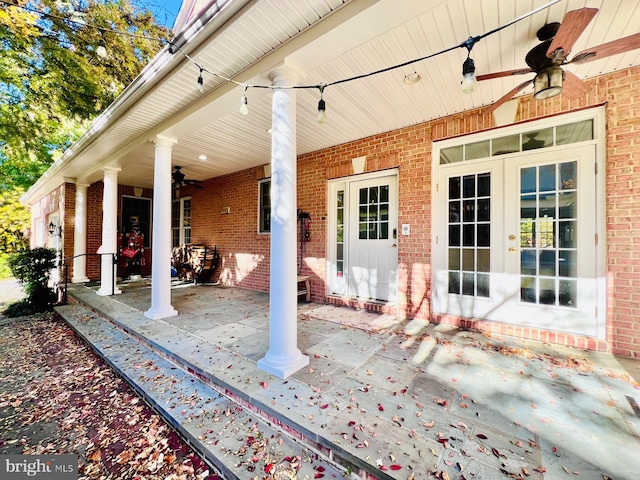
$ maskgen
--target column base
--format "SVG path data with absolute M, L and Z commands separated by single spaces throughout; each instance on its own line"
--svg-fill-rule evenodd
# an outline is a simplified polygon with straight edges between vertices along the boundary
M 71 282 L 74 283 L 85 283 L 90 282 L 90 280 L 89 278 L 85 276 L 86 277 L 72 278 Z
M 153 307 L 143 313 L 145 317 L 154 320 L 161 319 L 169 317 L 178 315 L 178 311 L 169 306 L 165 308 L 155 308 Z
M 122 291 L 116 287 L 116 288 L 113 289 L 109 288 L 105 288 L 101 287 L 97 292 L 96 290 L 96 294 L 100 296 L 108 296 L 122 293 Z
M 278 357 L 270 354 L 269 352 L 261 359 L 257 363 L 258 368 L 274 375 L 282 379 L 286 378 L 309 364 L 309 357 L 298 351 L 297 354 L 284 357 Z

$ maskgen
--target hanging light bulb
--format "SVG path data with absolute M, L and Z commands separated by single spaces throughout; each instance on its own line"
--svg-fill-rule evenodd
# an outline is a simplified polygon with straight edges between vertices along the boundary
M 326 121 L 326 104 L 323 98 L 323 93 L 325 86 L 320 86 L 322 87 L 319 87 L 321 95 L 321 97 L 318 104 L 318 109 L 317 120 L 320 124 L 324 124 Z
M 463 64 L 463 79 L 461 83 L 461 88 L 464 93 L 472 93 L 476 89 L 477 85 L 477 80 L 475 76 L 475 67 L 473 59 L 467 57 Z
M 96 49 L 96 53 L 99 57 L 104 59 L 107 58 L 107 52 L 105 42 L 102 40 L 100 40 Z
M 203 68 L 201 66 L 199 76 L 197 80 L 197 88 L 200 93 L 204 93 L 204 84 L 202 72 L 203 72 Z
M 241 100 L 240 113 L 243 115 L 248 115 L 249 111 L 248 104 L 248 100 L 246 94 L 246 93 L 248 86 L 244 85 L 244 92 Z

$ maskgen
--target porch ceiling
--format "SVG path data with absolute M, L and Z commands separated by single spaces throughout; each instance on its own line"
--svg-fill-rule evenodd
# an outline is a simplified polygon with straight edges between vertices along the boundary
M 460 44 L 469 37 L 486 33 L 550 2 L 546 0 L 521 0 L 510 2 L 493 0 L 252 0 L 188 55 L 205 68 L 244 83 L 268 85 L 267 71 L 284 62 L 302 72 L 299 84 L 315 85 L 349 78 L 420 58 Z M 250 112 L 246 117 L 238 113 L 243 89 L 204 73 L 205 94 L 197 90 L 198 67 L 179 53 L 172 56 L 166 52 L 166 79 L 134 102 L 102 118 L 107 126 L 79 152 L 67 156 L 67 161 L 44 182 L 68 176 L 91 182 L 102 179 L 101 167 L 115 163 L 122 165 L 119 184 L 153 187 L 153 144 L 149 142 L 158 133 L 178 139 L 173 151 L 173 165 L 181 165 L 187 178 L 203 180 L 270 162 L 271 90 L 250 88 L 247 92 Z M 534 74 L 521 75 L 482 81 L 472 95 L 460 92 L 462 64 L 468 52 L 462 48 L 383 73 L 329 87 L 323 92 L 327 107 L 327 123 L 321 125 L 315 119 L 319 93 L 317 89 L 297 89 L 297 153 L 301 154 L 490 104 Z M 543 24 L 562 20 L 566 12 L 587 6 L 600 10 L 574 45 L 573 52 L 640 32 L 640 0 L 562 0 L 548 8 L 479 41 L 471 53 L 478 74 L 528 67 L 523 59 L 529 50 L 539 43 L 535 33 Z M 640 64 L 640 49 L 597 61 L 563 67 L 583 79 Z M 423 77 L 416 85 L 403 84 L 404 76 L 415 71 Z M 197 159 L 202 153 L 208 157 L 205 162 Z M 531 86 L 520 93 L 532 93 Z M 237 0 L 230 5 L 243 6 Z

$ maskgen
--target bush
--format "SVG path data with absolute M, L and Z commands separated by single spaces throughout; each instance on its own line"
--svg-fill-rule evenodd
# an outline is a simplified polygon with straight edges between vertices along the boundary
M 19 316 L 51 310 L 56 300 L 55 291 L 49 285 L 51 271 L 55 266 L 56 252 L 52 249 L 40 247 L 32 250 L 27 250 L 10 256 L 9 265 L 14 276 L 22 283 L 26 298 L 7 307 L 3 313 L 8 316 Z

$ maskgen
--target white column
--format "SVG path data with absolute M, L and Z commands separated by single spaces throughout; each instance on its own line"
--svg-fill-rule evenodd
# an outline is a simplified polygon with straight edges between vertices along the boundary
M 113 256 L 108 254 L 118 254 L 117 228 L 118 194 L 118 173 L 122 169 L 119 167 L 104 167 L 103 212 L 102 233 L 101 258 L 101 285 L 96 294 L 103 296 L 122 293 L 116 286 L 117 266 L 113 260 Z
M 147 318 L 160 319 L 179 314 L 171 305 L 171 274 L 170 261 L 172 250 L 171 213 L 172 192 L 171 185 L 171 152 L 176 140 L 157 135 L 155 142 L 154 182 L 153 201 L 152 257 L 152 269 L 151 306 L 144 314 Z
M 297 348 L 297 236 L 296 169 L 296 94 L 294 89 L 274 89 L 272 105 L 271 213 L 270 278 L 270 316 L 269 349 L 264 358 L 258 361 L 258 368 L 284 379 L 309 363 L 309 358 Z M 298 77 L 290 70 L 279 69 L 271 75 L 274 86 L 293 85 Z
M 87 221 L 87 191 L 89 184 L 79 183 L 76 181 L 74 231 L 74 243 L 73 256 L 74 254 L 72 283 L 79 283 L 90 281 L 86 274 L 86 257 L 84 254 L 88 253 L 86 249 Z

